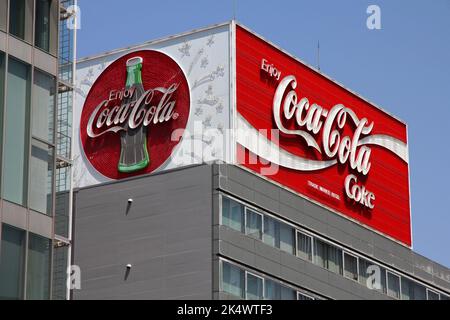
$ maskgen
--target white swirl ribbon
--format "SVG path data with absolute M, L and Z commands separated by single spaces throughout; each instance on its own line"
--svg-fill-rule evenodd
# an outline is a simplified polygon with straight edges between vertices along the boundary
M 288 152 L 271 141 L 248 123 L 239 113 L 237 116 L 237 120 L 236 141 L 251 152 L 274 164 L 295 170 L 302 171 L 314 171 L 327 168 L 337 164 L 337 160 L 324 161 L 320 161 L 303 158 Z
M 364 138 L 359 141 L 358 146 L 369 145 L 377 145 L 382 147 L 390 151 L 400 157 L 404 162 L 409 163 L 408 149 L 407 144 L 391 136 L 379 134 L 377 135 L 372 135 Z
M 333 166 L 339 162 L 336 160 L 323 161 L 307 159 L 293 154 L 281 148 L 262 134 L 252 126 L 248 122 L 242 115 L 238 114 L 236 126 L 236 141 L 245 148 L 254 154 L 274 164 L 291 169 L 301 171 L 314 171 L 324 169 Z M 390 151 L 395 154 L 407 163 L 409 162 L 407 146 L 404 142 L 387 135 L 373 135 L 364 138 L 358 142 L 358 146 L 367 145 L 378 145 Z

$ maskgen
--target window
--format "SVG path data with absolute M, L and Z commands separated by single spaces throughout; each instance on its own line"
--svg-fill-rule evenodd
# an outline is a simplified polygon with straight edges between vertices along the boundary
M 5 31 L 6 31 L 7 19 L 7 10 L 8 0 L 0 0 L 0 30 Z
M 407 278 L 403 277 L 401 279 L 401 294 L 402 292 L 401 298 L 404 300 L 426 300 L 427 298 L 426 292 L 426 288 L 423 286 Z
M 51 0 L 36 0 L 36 4 L 35 27 L 35 46 L 36 46 L 46 51 L 49 51 L 50 35 L 50 18 Z
M 359 282 L 363 285 L 371 289 L 375 289 L 380 291 L 386 294 L 386 271 L 382 268 L 374 263 L 359 257 Z
M 296 300 L 296 291 L 293 289 L 289 287 L 283 285 L 275 281 L 269 279 L 265 279 L 264 283 L 265 293 L 265 299 L 272 300 Z
M 388 271 L 387 272 L 387 294 L 392 297 L 398 299 L 400 299 L 400 278 L 399 276 Z
M 264 297 L 266 298 L 264 299 L 273 300 L 280 300 L 281 296 L 281 288 L 280 284 L 276 282 L 266 278 L 264 286 L 265 292 Z
M 246 213 L 246 234 L 257 239 L 261 240 L 262 238 L 263 231 L 262 224 L 263 218 L 262 214 L 256 212 L 247 208 L 245 209 Z
M 243 271 L 237 267 L 230 264 L 226 262 L 222 262 L 222 291 L 234 296 L 243 298 L 244 286 L 244 271 Z
M 358 281 L 358 259 L 357 257 L 346 252 L 344 252 L 344 276 L 348 278 L 353 280 Z
M 13 59 L 9 59 L 8 72 L 7 98 L 6 105 L 5 137 L 3 154 L 4 158 L 3 165 L 3 172 L 4 198 L 12 202 L 22 205 L 26 204 L 27 169 L 28 147 L 28 143 L 27 124 L 29 116 L 29 90 L 30 92 L 29 66 Z
M 301 292 L 298 292 L 297 295 L 297 300 L 309 301 L 310 300 L 315 300 L 314 298 L 305 294 Z
M 49 299 L 50 291 L 50 269 L 51 247 L 51 240 L 34 234 L 29 234 L 27 273 L 27 299 L 34 300 L 40 300 Z
M 342 275 L 342 250 L 334 246 L 322 241 L 318 239 L 315 239 L 314 244 L 315 263 L 318 265 L 331 271 Z
M 263 241 L 267 244 L 273 247 L 279 248 L 280 244 L 280 232 L 279 223 L 278 221 L 267 216 L 265 216 L 264 219 L 264 230 Z
M 250 273 L 246 272 L 246 299 L 249 300 L 259 300 L 263 299 L 263 278 L 260 277 Z
M 281 297 L 280 299 L 283 300 L 296 300 L 296 291 L 293 289 L 292 288 L 281 285 L 280 289 Z
M 3 224 L 2 229 L 0 265 L 0 300 L 23 299 L 23 290 L 25 253 L 25 232 L 10 226 Z
M 439 294 L 429 289 L 427 289 L 427 300 L 439 300 Z
M 241 204 L 235 201 L 225 197 L 222 197 L 222 224 L 231 228 L 237 231 L 241 232 L 245 231 L 243 229 L 244 223 L 243 225 L 244 215 L 244 206 Z
M 25 29 L 26 25 L 25 21 L 26 13 L 26 0 L 14 0 L 10 2 L 9 14 L 10 19 L 9 28 L 9 32 L 15 36 L 21 39 L 25 39 Z
M 312 261 L 312 237 L 303 233 L 299 231 L 297 231 L 297 256 L 303 259 L 307 260 Z
M 30 198 L 30 208 L 37 211 L 48 215 L 52 215 L 53 197 L 53 185 L 54 177 L 53 173 L 54 161 L 53 148 L 43 143 L 33 139 L 31 154 L 30 167 L 30 188 L 29 192 Z
M 280 249 L 290 254 L 295 254 L 294 242 L 295 242 L 295 229 L 286 224 L 280 223 Z
M 55 101 L 56 83 L 55 78 L 37 70 L 34 73 L 33 98 L 32 123 L 32 132 L 33 136 L 47 142 L 52 143 L 54 142 L 54 120 L 56 100 Z

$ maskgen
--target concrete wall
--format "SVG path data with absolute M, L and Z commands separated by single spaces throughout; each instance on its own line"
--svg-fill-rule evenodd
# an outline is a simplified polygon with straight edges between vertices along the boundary
M 212 166 L 199 166 L 180 170 L 171 171 L 163 174 L 152 175 L 76 191 L 74 219 L 74 263 L 81 267 L 82 279 L 82 289 L 74 292 L 74 299 L 212 299 L 212 238 L 211 234 L 212 216 Z M 127 276 L 126 265 L 130 263 L 133 267 Z M 127 206 L 127 198 L 133 198 L 132 206 Z
M 321 207 L 239 167 L 226 165 L 214 166 L 213 178 L 216 197 L 215 201 L 214 238 L 216 254 L 228 257 L 247 266 L 285 280 L 294 285 L 320 293 L 335 299 L 387 299 L 387 296 L 368 289 L 357 283 L 335 274 L 294 256 L 273 248 L 261 242 L 219 225 L 218 193 L 223 191 L 281 218 L 317 233 L 340 244 L 345 248 L 351 249 L 402 272 L 449 292 L 450 288 L 450 273 L 449 269 L 417 254 L 405 247 L 330 211 Z M 216 297 L 218 286 L 214 287 Z

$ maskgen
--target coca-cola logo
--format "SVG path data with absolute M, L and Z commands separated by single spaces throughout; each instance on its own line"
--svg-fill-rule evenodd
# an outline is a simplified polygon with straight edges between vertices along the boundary
M 144 50 L 128 54 L 115 61 L 103 71 L 92 86 L 83 107 L 80 123 L 80 133 L 81 143 L 86 157 L 95 169 L 107 178 L 118 179 L 152 172 L 164 164 L 170 157 L 179 140 L 173 141 L 171 137 L 173 131 L 179 129 L 185 129 L 188 120 L 190 109 L 190 96 L 188 83 L 182 70 L 175 61 L 168 56 L 160 52 L 151 50 Z
M 329 158 L 334 159 L 342 164 L 349 162 L 351 168 L 364 175 L 367 175 L 371 167 L 370 159 L 371 151 L 367 146 L 361 145 L 360 141 L 362 137 L 370 134 L 373 128 L 374 123 L 365 118 L 359 119 L 353 110 L 341 104 L 337 104 L 328 110 L 315 103 L 310 103 L 307 97 L 299 97 L 296 92 L 297 82 L 295 76 L 285 76 L 278 86 L 274 96 L 273 109 L 274 119 L 278 128 L 283 134 L 296 135 L 304 139 L 309 146 L 314 148 L 321 154 Z M 341 135 L 341 131 L 349 121 L 356 127 L 352 136 L 345 135 Z M 296 128 L 292 129 L 286 128 L 283 123 L 291 120 L 295 122 Z M 318 136 L 322 130 L 322 149 L 313 136 Z
M 309 98 L 299 96 L 296 90 L 298 85 L 296 77 L 292 75 L 288 75 L 281 80 L 276 89 L 273 101 L 273 115 L 276 126 L 283 134 L 299 137 L 305 141 L 308 146 L 316 150 L 325 160 L 321 161 L 315 161 L 318 165 L 309 170 L 320 170 L 338 164 L 344 165 L 348 163 L 351 169 L 364 176 L 368 175 L 371 168 L 371 150 L 368 145 L 378 145 L 391 151 L 404 159 L 406 146 L 400 141 L 385 135 L 370 135 L 374 127 L 374 122 L 370 122 L 367 118 L 359 118 L 353 110 L 341 104 L 336 104 L 329 110 L 315 103 L 310 103 Z M 358 178 L 350 173 L 346 178 L 344 184 L 345 194 L 349 199 L 370 209 L 374 209 L 376 196 L 363 185 L 358 183 Z M 344 134 L 344 127 L 349 125 L 354 128 L 351 134 Z

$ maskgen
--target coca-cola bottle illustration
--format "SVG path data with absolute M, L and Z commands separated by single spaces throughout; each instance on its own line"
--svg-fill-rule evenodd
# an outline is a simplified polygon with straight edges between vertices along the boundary
M 121 150 L 118 168 L 119 172 L 128 173 L 137 171 L 143 169 L 149 165 L 150 161 L 149 155 L 147 149 L 147 131 L 146 127 L 142 125 L 134 129 L 130 129 L 127 122 L 125 127 L 125 131 L 121 131 L 120 137 L 121 141 Z M 142 72 L 143 58 L 137 56 L 127 60 L 126 65 L 127 72 L 126 89 L 132 88 L 133 96 L 123 99 L 122 104 L 132 103 L 137 101 L 145 92 L 142 82 Z

